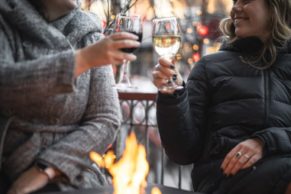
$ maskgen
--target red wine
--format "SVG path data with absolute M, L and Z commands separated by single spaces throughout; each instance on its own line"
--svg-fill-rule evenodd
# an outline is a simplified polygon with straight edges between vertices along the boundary
M 133 48 L 135 47 L 131 48 L 122 48 L 121 50 L 124 52 L 128 53 L 132 53 L 138 48 Z M 142 40 L 142 33 L 131 32 L 129 32 L 138 36 L 138 41 L 141 42 Z

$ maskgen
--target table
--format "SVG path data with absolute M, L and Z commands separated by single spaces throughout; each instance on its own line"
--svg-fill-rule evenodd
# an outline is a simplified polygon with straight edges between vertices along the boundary
M 122 100 L 143 100 L 154 101 L 156 99 L 157 93 L 155 92 L 144 92 L 136 91 L 130 92 L 120 91 L 118 92 L 119 96 L 119 99 Z
M 113 191 L 112 187 L 108 187 L 103 187 L 92 189 L 86 189 L 74 191 L 68 192 L 58 192 L 40 193 L 43 194 L 112 194 L 113 192 Z M 155 186 L 159 188 L 161 190 L 162 194 L 203 194 L 203 193 L 187 191 L 179 189 L 169 187 L 157 184 L 151 184 L 147 187 L 146 192 L 147 190 L 146 194 L 150 194 L 151 193 L 151 189 Z

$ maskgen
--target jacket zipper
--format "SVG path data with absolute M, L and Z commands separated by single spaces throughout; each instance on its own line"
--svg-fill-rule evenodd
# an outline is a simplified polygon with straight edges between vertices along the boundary
M 265 93 L 264 97 L 265 105 L 264 122 L 264 126 L 267 127 L 268 127 L 268 118 L 269 114 L 268 116 L 269 108 L 269 99 L 270 101 L 269 94 L 269 74 L 268 70 L 264 70 L 263 72 L 264 78 L 264 95 Z

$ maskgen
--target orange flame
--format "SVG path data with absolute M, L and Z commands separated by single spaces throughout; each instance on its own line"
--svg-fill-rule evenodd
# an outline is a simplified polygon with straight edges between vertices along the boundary
M 139 194 L 143 193 L 146 186 L 146 178 L 149 171 L 149 165 L 146 158 L 146 151 L 144 146 L 138 143 L 135 135 L 132 132 L 126 140 L 126 147 L 124 152 L 120 160 L 114 163 L 115 157 L 114 152 L 109 152 L 102 157 L 96 152 L 90 152 L 90 159 L 99 165 L 100 167 L 108 169 L 113 178 L 114 194 Z
M 162 193 L 158 187 L 153 187 L 151 191 L 151 194 L 162 194 Z

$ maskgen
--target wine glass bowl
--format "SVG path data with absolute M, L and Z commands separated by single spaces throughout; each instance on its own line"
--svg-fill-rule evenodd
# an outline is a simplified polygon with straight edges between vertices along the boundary
M 164 17 L 162 18 L 157 18 L 153 20 L 153 45 L 157 54 L 163 57 L 167 58 L 172 61 L 172 60 L 178 52 L 180 48 L 181 44 L 181 35 L 179 26 L 176 17 Z M 172 90 L 181 89 L 182 87 L 177 85 L 173 79 L 172 78 L 168 80 L 168 85 L 161 88 L 159 88 L 159 90 L 172 91 Z
M 171 58 L 175 56 L 179 50 L 181 43 L 181 37 L 178 35 L 157 35 L 159 36 L 154 36 L 153 40 L 154 44 L 155 50 L 160 56 L 168 56 Z
M 135 15 L 131 16 L 121 15 L 117 15 L 116 20 L 115 28 L 115 32 L 128 32 L 134 34 L 138 36 L 138 41 L 141 42 L 142 40 L 142 23 L 140 17 L 140 16 Z M 129 75 L 130 77 L 129 61 L 124 60 L 123 63 L 120 68 L 120 76 L 117 83 L 116 88 L 120 90 L 124 90 L 134 88 L 131 83 L 130 79 Z M 134 47 L 132 48 L 122 48 L 121 50 L 124 52 L 128 53 L 132 53 L 138 48 Z

